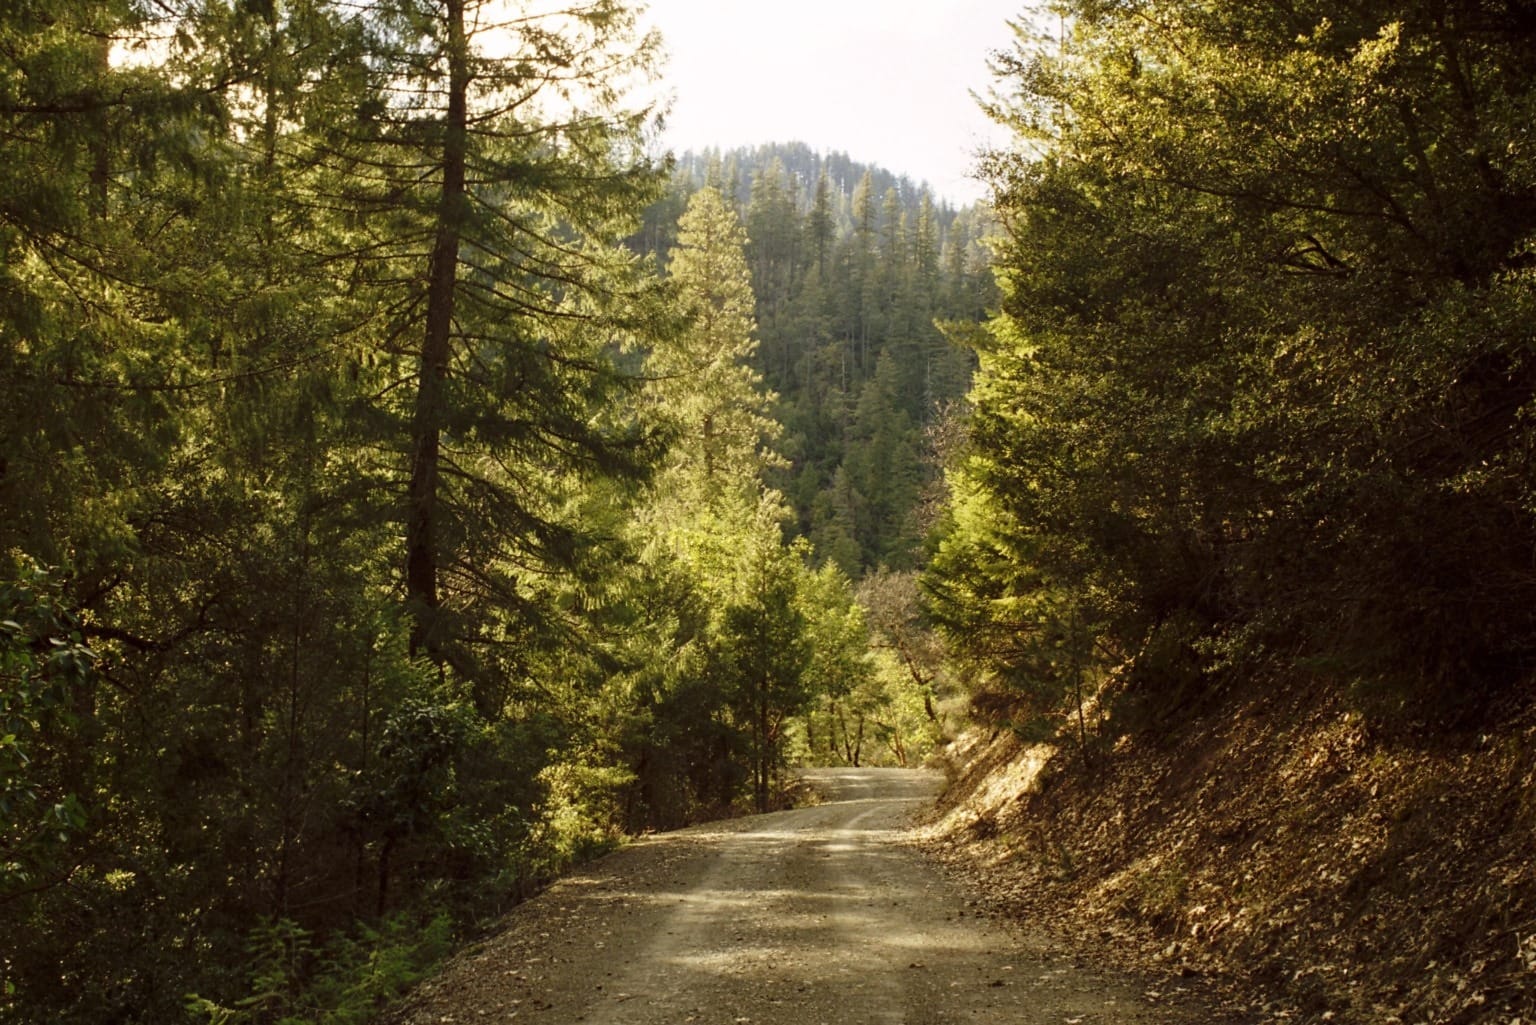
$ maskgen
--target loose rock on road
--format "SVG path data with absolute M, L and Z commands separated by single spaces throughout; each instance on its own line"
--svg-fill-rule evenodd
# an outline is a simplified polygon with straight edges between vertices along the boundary
M 510 913 L 498 935 L 457 958 L 441 976 L 425 984 L 391 1020 L 414 1025 L 495 1022 L 583 1025 L 958 1025 L 962 1023 L 1166 1023 L 1205 1020 L 1191 1009 L 1166 1005 L 1144 984 L 1082 967 L 1049 940 L 977 915 L 974 902 L 907 842 L 906 824 L 912 813 L 932 799 L 941 781 L 935 773 L 887 769 L 827 769 L 807 773 L 825 801 L 817 806 L 728 821 L 649 837 L 596 862 Z

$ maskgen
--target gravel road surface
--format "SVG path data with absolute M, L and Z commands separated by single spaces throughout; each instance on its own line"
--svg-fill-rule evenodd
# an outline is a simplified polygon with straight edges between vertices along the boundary
M 1091 970 L 1048 940 L 988 918 L 984 901 L 943 876 L 906 838 L 907 819 L 935 796 L 941 779 L 928 771 L 829 768 L 807 774 L 825 800 L 819 805 L 651 836 L 600 860 L 510 913 L 501 932 L 460 956 L 389 1019 L 406 1025 L 443 1025 L 511 1021 L 555 1025 L 958 1025 L 962 1023 L 1181 1023 L 1207 1020 L 1194 1009 L 1165 1001 L 1152 984 Z

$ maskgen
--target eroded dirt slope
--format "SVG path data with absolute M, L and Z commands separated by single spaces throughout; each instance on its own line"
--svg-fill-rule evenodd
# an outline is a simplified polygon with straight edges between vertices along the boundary
M 1536 1025 L 1536 706 L 1516 703 L 1472 726 L 1369 714 L 1326 687 L 1286 687 L 1253 686 L 1133 734 L 1108 733 L 1084 761 L 1072 735 L 1057 745 L 1022 743 L 1005 727 L 973 734 L 952 754 L 957 775 L 927 836 L 932 850 L 978 878 L 1001 913 L 1099 938 L 1122 962 L 1191 973 L 1222 988 L 1245 1017 L 1304 1025 Z
M 1010 1023 L 1205 1023 L 1213 1020 L 1207 1009 L 1156 981 L 1094 970 L 1041 933 L 1005 924 L 977 911 L 991 901 L 948 879 L 910 843 L 909 818 L 931 802 L 942 780 L 933 772 L 865 770 L 818 770 L 812 780 L 825 799 L 815 806 L 652 836 L 603 859 L 512 912 L 498 935 L 463 954 L 389 1019 L 410 1025 L 519 1021 L 555 1025 L 689 1025 L 806 1025 Z

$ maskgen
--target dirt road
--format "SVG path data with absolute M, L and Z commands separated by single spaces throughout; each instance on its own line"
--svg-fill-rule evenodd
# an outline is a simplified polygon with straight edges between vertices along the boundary
M 654 836 L 611 855 L 514 911 L 499 935 L 456 960 L 442 977 L 426 985 L 394 1020 L 416 1025 L 515 1021 L 554 1025 L 859 1025 L 994 1023 L 1164 1023 L 1206 1020 L 1192 1009 L 1171 1006 L 1143 984 L 1077 967 L 1071 955 L 978 914 L 977 900 L 946 880 L 904 840 L 906 819 L 938 788 L 938 777 L 921 771 L 818 770 L 810 775 L 826 801 L 820 805 Z

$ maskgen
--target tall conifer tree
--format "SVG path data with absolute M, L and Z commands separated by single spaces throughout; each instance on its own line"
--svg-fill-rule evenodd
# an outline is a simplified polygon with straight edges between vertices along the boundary
M 483 0 L 380 0 L 376 11 L 388 47 L 380 66 L 381 103 L 346 149 L 346 165 L 363 187 L 353 197 L 359 211 L 386 226 L 363 263 L 393 317 L 381 344 L 400 357 L 411 400 L 389 409 L 398 418 L 408 472 L 401 515 L 405 538 L 404 584 L 413 619 L 412 649 L 479 677 L 486 647 L 512 620 L 538 616 L 518 587 L 519 574 L 574 564 L 578 526 L 561 520 L 559 493 L 573 474 L 641 475 L 652 457 L 652 445 L 631 424 L 594 414 L 625 385 L 615 359 L 642 320 L 644 281 L 618 244 L 660 184 L 641 145 L 648 111 L 624 107 L 623 85 L 649 73 L 655 40 L 635 36 L 635 13 L 616 0 L 590 0 L 560 12 Z
M 694 194 L 679 222 L 678 243 L 670 255 L 669 274 L 689 326 L 675 342 L 656 349 L 650 363 L 656 391 L 683 432 L 672 457 L 675 473 L 700 475 L 706 487 L 755 485 L 765 461 L 772 458 L 765 446 L 779 430 L 768 413 L 773 397 L 763 389 L 761 374 L 752 366 L 757 347 L 754 293 L 746 259 L 747 236 L 735 213 L 715 190 L 707 187 Z

